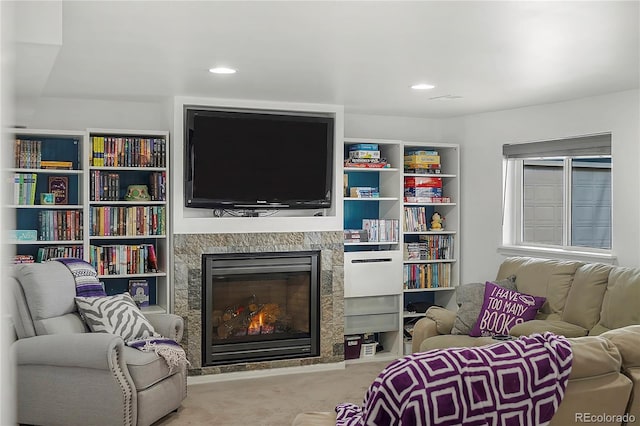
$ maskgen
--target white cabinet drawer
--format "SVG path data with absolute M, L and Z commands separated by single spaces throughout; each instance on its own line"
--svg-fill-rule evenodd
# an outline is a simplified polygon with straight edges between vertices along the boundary
M 346 252 L 344 255 L 344 279 L 345 297 L 355 297 L 400 294 L 402 290 L 402 251 L 372 251 L 370 252 Z
M 361 315 L 353 316 L 345 316 L 345 334 L 355 334 L 371 332 L 376 332 L 397 331 L 399 328 L 399 314 L 394 314 Z
M 398 313 L 400 309 L 400 295 L 387 295 L 385 296 L 357 297 L 358 298 L 345 298 L 344 303 L 344 310 L 345 316 L 390 313 Z

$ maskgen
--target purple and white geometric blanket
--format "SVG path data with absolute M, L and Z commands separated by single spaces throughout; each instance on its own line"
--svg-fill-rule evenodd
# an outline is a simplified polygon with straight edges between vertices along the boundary
M 368 389 L 362 406 L 346 403 L 337 406 L 336 426 L 355 426 L 374 425 L 381 426 L 476 425 L 535 426 L 548 424 L 562 401 L 571 369 L 573 356 L 570 344 L 564 337 L 547 332 L 480 347 L 438 349 L 406 356 L 394 361 L 385 368 Z

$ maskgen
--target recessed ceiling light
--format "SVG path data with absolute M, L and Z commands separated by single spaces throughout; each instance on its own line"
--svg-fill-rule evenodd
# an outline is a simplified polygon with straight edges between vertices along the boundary
M 232 74 L 236 73 L 236 70 L 231 68 L 225 67 L 214 67 L 216 68 L 211 68 L 210 67 L 209 72 L 216 74 Z
M 426 90 L 435 88 L 435 86 L 430 84 L 422 83 L 418 83 L 420 84 L 415 84 L 411 86 L 412 89 L 417 90 Z

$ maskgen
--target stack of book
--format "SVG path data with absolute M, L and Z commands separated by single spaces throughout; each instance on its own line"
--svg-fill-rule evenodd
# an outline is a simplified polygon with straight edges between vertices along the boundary
M 388 161 L 381 157 L 381 153 L 379 149 L 379 145 L 374 143 L 360 143 L 358 144 L 353 144 L 348 146 L 348 157 L 345 161 L 344 167 L 369 168 L 380 168 L 389 167 Z
M 360 229 L 345 229 L 344 232 L 344 243 L 357 243 L 368 242 L 368 235 L 367 231 Z
M 442 178 L 436 177 L 404 177 L 404 196 L 405 202 L 416 202 L 435 203 L 450 202 L 450 197 L 443 197 Z
M 429 150 L 413 150 L 405 153 L 404 158 L 404 170 L 408 173 L 431 174 L 439 174 L 441 169 L 439 151 Z
M 41 163 L 41 168 L 44 169 L 56 169 L 69 170 L 73 169 L 73 162 L 71 161 L 64 161 L 46 160 L 42 160 Z
M 34 263 L 35 261 L 33 255 L 17 254 L 13 256 L 13 258 L 12 263 L 16 264 L 27 263 Z
M 379 198 L 379 189 L 376 187 L 351 187 L 349 192 L 350 198 Z

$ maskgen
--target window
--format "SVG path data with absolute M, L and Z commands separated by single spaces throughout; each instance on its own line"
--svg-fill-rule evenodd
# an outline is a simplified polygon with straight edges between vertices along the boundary
M 581 249 L 594 250 L 611 250 L 611 219 L 612 215 L 611 190 L 611 135 L 607 134 L 551 141 L 504 145 L 503 152 L 505 159 L 505 213 L 504 242 L 511 245 L 560 248 L 571 250 Z

